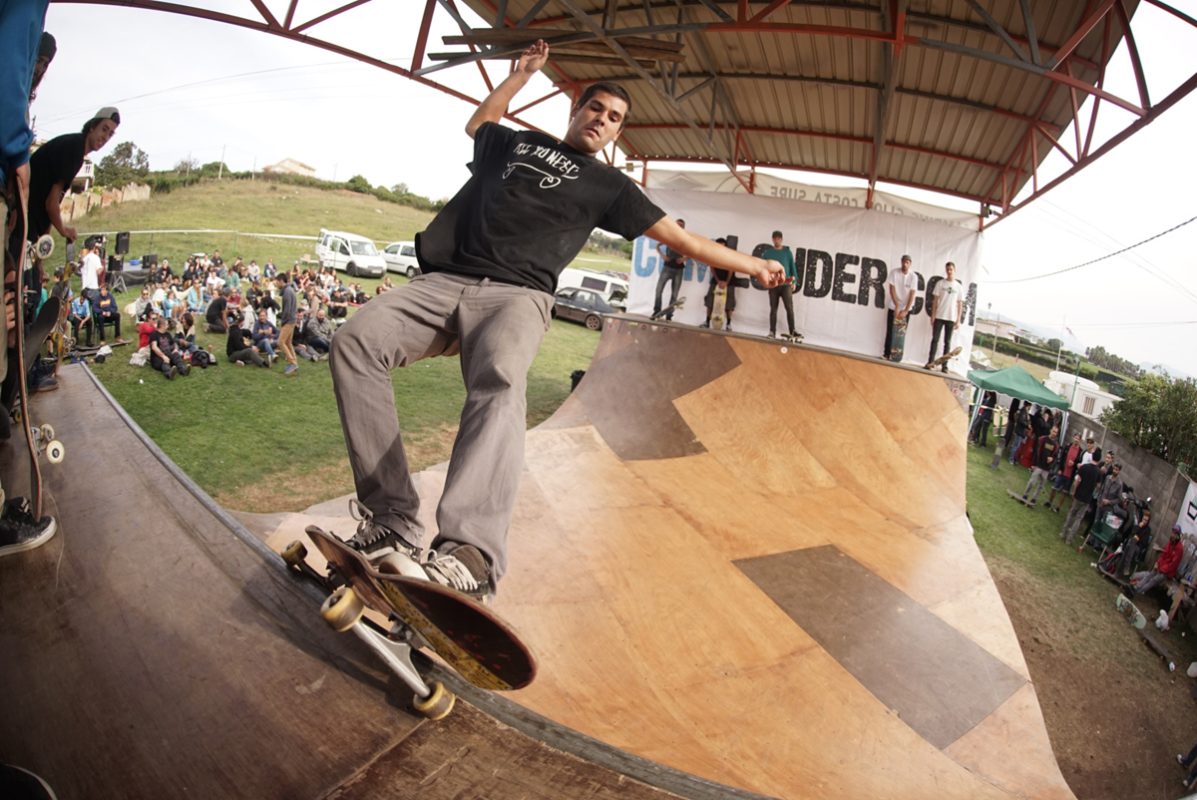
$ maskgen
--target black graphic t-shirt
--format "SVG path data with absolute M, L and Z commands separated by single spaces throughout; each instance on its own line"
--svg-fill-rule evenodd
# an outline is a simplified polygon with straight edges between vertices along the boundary
M 553 293 L 558 273 L 580 252 L 595 227 L 633 239 L 664 217 L 665 213 L 651 202 L 625 174 L 546 135 L 536 132 L 518 132 L 494 123 L 486 123 L 476 130 L 471 178 L 416 239 L 417 256 L 423 272 L 441 271 L 488 278 Z
M 83 133 L 73 133 L 59 136 L 45 143 L 30 157 L 30 184 L 27 233 L 29 241 L 34 241 L 41 235 L 48 232 L 52 224 L 45 205 L 55 184 L 61 183 L 64 191 L 68 189 L 82 166 L 85 155 L 85 143 Z M 59 202 L 62 198 L 56 197 L 54 202 Z

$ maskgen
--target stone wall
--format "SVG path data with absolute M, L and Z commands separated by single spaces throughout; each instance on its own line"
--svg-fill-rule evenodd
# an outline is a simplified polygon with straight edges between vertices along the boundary
M 62 218 L 65 223 L 70 223 L 82 218 L 92 210 L 98 208 L 106 208 L 112 205 L 127 202 L 144 201 L 150 198 L 151 190 L 148 185 L 130 184 L 122 188 L 117 189 L 105 187 L 100 191 L 90 191 L 69 195 L 63 199 L 61 206 Z

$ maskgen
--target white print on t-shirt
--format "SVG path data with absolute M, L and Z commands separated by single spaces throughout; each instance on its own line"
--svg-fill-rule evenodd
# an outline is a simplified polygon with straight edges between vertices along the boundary
M 579 176 L 581 169 L 570 157 L 548 146 L 521 143 L 514 146 L 515 155 L 529 156 L 543 162 L 543 167 L 521 161 L 508 163 L 502 177 L 506 180 L 517 166 L 531 170 L 544 176 L 540 182 L 540 187 L 545 189 L 554 188 L 561 184 L 563 180 L 576 180 Z

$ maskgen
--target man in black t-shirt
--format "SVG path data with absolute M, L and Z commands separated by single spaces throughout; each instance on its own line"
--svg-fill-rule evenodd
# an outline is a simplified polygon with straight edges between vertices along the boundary
M 1094 492 L 1101 477 L 1101 468 L 1097 463 L 1089 462 L 1078 468 L 1072 486 L 1072 502 L 1059 536 L 1070 546 L 1078 530 L 1082 527 L 1082 523 Z
M 173 335 L 168 330 L 168 320 L 164 317 L 158 317 L 156 329 L 149 337 L 150 355 L 150 361 L 152 368 L 163 373 L 165 378 L 169 380 L 180 374 L 185 375 L 189 374 L 191 368 L 185 362 Z
M 226 317 L 228 308 L 228 289 L 222 289 L 217 296 L 209 304 L 205 312 L 205 317 L 208 332 L 223 333 L 228 332 L 228 322 Z
M 30 184 L 28 240 L 32 242 L 53 228 L 68 241 L 72 241 L 78 236 L 75 228 L 64 223 L 61 217 L 60 204 L 88 154 L 97 151 L 107 144 L 114 134 L 121 119 L 119 112 L 115 107 L 103 107 L 83 127 L 81 132 L 61 135 L 50 140 L 33 153 L 30 160 L 31 179 Z
M 405 574 L 431 579 L 477 597 L 489 597 L 507 567 L 506 540 L 524 455 L 527 372 L 550 322 L 557 276 L 582 248 L 596 226 L 632 239 L 643 234 L 710 266 L 748 273 L 767 287 L 780 283 L 781 266 L 728 249 L 678 227 L 622 172 L 594 158 L 619 136 L 631 106 L 627 93 L 615 84 L 590 85 L 575 104 L 563 141 L 535 131 L 516 131 L 499 125 L 512 98 L 547 61 L 549 46 L 540 40 L 522 53 L 514 70 L 478 107 L 465 127 L 475 146 L 470 179 L 415 239 L 422 274 L 400 288 L 380 294 L 358 310 L 333 338 L 330 364 L 357 495 L 350 508 L 361 522 L 351 543 L 373 561 L 392 554 L 391 565 Z M 438 531 L 427 554 L 419 551 L 424 533 L 418 520 L 419 498 L 411 478 L 397 420 L 391 370 L 424 358 L 460 353 L 467 396 L 437 515 Z

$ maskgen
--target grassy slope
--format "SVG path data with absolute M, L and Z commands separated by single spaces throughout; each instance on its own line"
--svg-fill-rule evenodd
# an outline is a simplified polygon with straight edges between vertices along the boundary
M 129 367 L 127 346 L 95 370 L 115 397 L 179 465 L 220 501 L 233 508 L 264 511 L 294 509 L 351 491 L 350 476 L 327 364 L 304 364 L 296 379 L 283 379 L 277 366 L 272 372 L 223 364 L 172 383 L 146 369 Z M 429 214 L 346 191 L 332 192 L 257 182 L 231 181 L 180 190 L 145 202 L 116 206 L 93 214 L 78 223 L 79 231 L 222 228 L 285 233 L 316 233 L 320 227 L 348 229 L 383 241 L 409 239 L 431 219 Z M 447 459 L 464 397 L 457 358 L 428 360 L 394 373 L 395 394 L 411 461 L 417 469 Z M 576 325 L 555 321 L 529 376 L 529 426 L 548 418 L 568 393 L 570 372 L 588 366 L 599 336 Z M 235 255 L 286 264 L 311 249 L 308 242 L 202 235 L 133 236 L 131 255 L 153 251 L 179 265 L 186 253 L 219 247 L 228 261 Z M 224 338 L 201 333 L 200 340 L 223 356 Z M 360 281 L 371 294 L 378 281 Z M 132 294 L 119 298 L 123 306 Z

